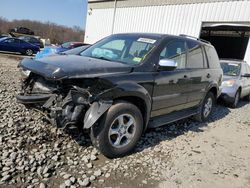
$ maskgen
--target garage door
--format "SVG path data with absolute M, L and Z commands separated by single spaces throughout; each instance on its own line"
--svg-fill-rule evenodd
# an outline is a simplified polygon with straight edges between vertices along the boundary
M 208 41 L 213 45 L 214 45 L 220 58 L 235 59 L 245 60 L 249 58 L 247 53 L 249 53 L 250 44 L 249 40 L 250 34 L 250 23 L 238 24 L 240 23 L 203 23 L 201 30 L 200 38 L 201 38 Z

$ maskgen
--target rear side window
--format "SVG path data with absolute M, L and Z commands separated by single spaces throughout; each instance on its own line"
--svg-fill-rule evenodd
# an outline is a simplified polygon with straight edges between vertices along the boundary
M 31 38 L 30 41 L 35 43 L 39 41 L 38 40 L 34 38 Z
M 209 46 L 205 46 L 205 49 L 207 57 L 209 63 L 209 67 L 212 68 L 220 68 L 219 59 L 216 51 L 213 47 Z
M 187 45 L 188 45 L 188 49 L 187 68 L 204 68 L 203 54 L 201 46 L 196 43 L 190 42 L 188 42 Z
M 177 40 L 178 41 L 174 41 L 170 42 L 165 46 L 160 55 L 160 59 L 169 59 L 174 60 L 178 64 L 177 68 L 179 69 L 183 69 L 186 68 L 186 46 L 185 41 L 181 41 Z

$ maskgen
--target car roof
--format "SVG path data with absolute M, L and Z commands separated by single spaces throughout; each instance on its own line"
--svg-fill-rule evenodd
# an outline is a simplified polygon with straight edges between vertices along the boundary
M 241 64 L 242 63 L 246 63 L 246 61 L 237 59 L 220 59 L 220 63 L 236 63 Z
M 211 44 L 209 43 L 207 43 L 198 39 L 198 38 L 196 39 L 195 37 L 191 37 L 184 35 L 179 35 L 181 36 L 168 34 L 158 33 L 118 33 L 120 34 L 115 34 L 113 35 L 120 36 L 134 36 L 149 38 L 151 37 L 160 39 L 169 38 L 184 39 L 188 41 L 196 42 L 198 44 L 207 45 L 211 46 Z

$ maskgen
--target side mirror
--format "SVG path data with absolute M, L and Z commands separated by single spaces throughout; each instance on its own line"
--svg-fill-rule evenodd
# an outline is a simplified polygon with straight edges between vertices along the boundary
M 159 65 L 158 69 L 164 71 L 169 71 L 174 70 L 176 69 L 178 64 L 174 60 L 166 59 L 162 59 L 159 61 Z
M 245 73 L 247 74 L 241 75 L 241 77 L 250 78 L 250 74 L 249 73 Z

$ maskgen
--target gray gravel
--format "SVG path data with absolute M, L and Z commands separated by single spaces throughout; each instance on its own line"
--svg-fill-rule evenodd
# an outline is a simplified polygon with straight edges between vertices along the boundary
M 250 187 L 250 174 L 247 167 L 250 167 L 250 119 L 249 113 L 250 107 L 246 102 L 241 102 L 241 107 L 235 110 L 229 109 L 221 105 L 217 107 L 213 116 L 208 123 L 198 123 L 188 119 L 183 120 L 165 127 L 149 130 L 140 141 L 134 153 L 124 158 L 109 160 L 99 153 L 91 144 L 87 134 L 76 131 L 64 131 L 54 127 L 44 120 L 43 115 L 32 109 L 28 109 L 16 103 L 15 96 L 19 88 L 19 73 L 17 67 L 18 60 L 0 57 L 0 176 L 0 187 L 73 187 L 145 187 L 187 187 L 191 185 L 195 187 L 209 187 L 218 184 L 213 184 L 214 175 L 219 183 L 218 188 L 223 183 L 223 179 L 228 182 L 229 187 Z M 239 137 L 230 140 L 226 135 L 224 140 L 220 140 L 220 135 L 227 133 L 231 135 L 235 131 Z M 241 148 L 236 149 L 237 143 Z

